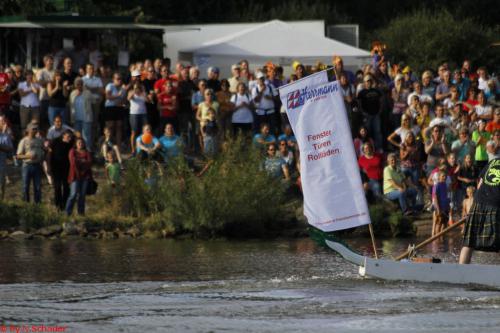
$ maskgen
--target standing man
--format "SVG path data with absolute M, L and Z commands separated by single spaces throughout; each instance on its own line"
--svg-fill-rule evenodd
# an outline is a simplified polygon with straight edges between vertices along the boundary
M 63 62 L 63 68 L 62 77 L 63 83 L 67 82 L 68 89 L 71 91 L 73 88 L 74 81 L 78 75 L 72 70 L 73 66 L 73 62 L 71 58 L 67 57 L 66 57 Z
M 17 159 L 23 161 L 22 169 L 23 191 L 23 197 L 24 201 L 29 202 L 30 200 L 30 185 L 33 181 L 34 191 L 34 203 L 41 203 L 42 196 L 41 187 L 41 181 L 43 172 L 42 165 L 45 153 L 43 139 L 36 137 L 38 130 L 38 125 L 33 122 L 27 126 L 28 133 L 19 143 L 17 151 Z
M 232 77 L 228 79 L 229 84 L 230 86 L 229 91 L 233 94 L 237 93 L 237 87 L 240 81 L 240 65 L 238 64 L 234 64 L 231 66 L 232 76 Z
M 68 173 L 69 175 L 69 152 L 73 146 L 72 133 L 69 129 L 60 136 L 50 142 L 50 148 L 48 156 L 48 161 L 49 171 L 53 179 L 54 193 L 54 201 L 56 208 L 60 211 L 64 210 L 69 194 Z
M 363 89 L 359 92 L 358 97 L 363 113 L 365 125 L 367 128 L 370 134 L 374 139 L 375 143 L 375 147 L 377 151 L 381 151 L 383 147 L 383 142 L 381 125 L 382 101 L 383 95 L 381 91 L 374 87 L 374 78 L 370 75 L 365 75 L 364 80 L 363 78 L 364 84 Z
M 491 160 L 486 167 L 482 170 L 478 187 L 474 197 L 474 201 L 466 220 L 464 230 L 463 246 L 460 255 L 459 264 L 468 264 L 470 263 L 473 250 L 496 252 L 500 251 L 500 157 Z
M 261 72 L 257 72 L 256 76 L 257 80 L 257 84 L 253 87 L 252 92 L 252 98 L 255 104 L 256 110 L 256 116 L 254 125 L 256 130 L 261 128 L 261 124 L 265 123 L 269 124 L 270 130 L 273 135 L 276 134 L 277 124 L 275 114 L 275 108 L 274 99 L 278 94 L 277 90 L 270 84 L 267 84 L 265 75 Z
M 43 59 L 44 64 L 44 68 L 38 71 L 36 76 L 37 82 L 40 86 L 39 98 L 40 100 L 40 123 L 44 129 L 48 127 L 48 119 L 49 97 L 47 89 L 47 85 L 53 80 L 54 76 L 54 60 L 52 55 L 46 55 Z
M 40 90 L 40 86 L 34 82 L 33 77 L 33 72 L 30 70 L 26 70 L 25 75 L 25 81 L 19 83 L 18 88 L 18 92 L 20 96 L 20 119 L 21 129 L 23 133 L 29 123 L 33 120 L 39 122 L 40 118 L 40 102 L 38 96 Z
M 101 102 L 103 98 L 104 94 L 104 89 L 102 81 L 99 77 L 95 76 L 95 69 L 93 64 L 87 64 L 86 69 L 86 74 L 83 78 L 83 83 L 85 88 L 90 91 L 91 95 L 92 121 L 93 133 L 99 133 L 98 122 L 100 110 Z M 91 151 L 93 146 L 93 142 L 87 142 L 87 149 Z
M 207 71 L 208 78 L 207 81 L 207 86 L 208 88 L 213 90 L 214 92 L 215 93 L 221 90 L 221 84 L 219 78 L 219 68 L 215 67 L 209 67 Z

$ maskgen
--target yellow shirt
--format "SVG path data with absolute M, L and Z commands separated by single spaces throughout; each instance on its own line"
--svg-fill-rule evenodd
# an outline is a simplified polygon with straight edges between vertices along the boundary
M 396 190 L 398 189 L 394 187 L 389 180 L 391 180 L 398 184 L 402 184 L 405 178 L 404 174 L 402 173 L 400 169 L 394 169 L 390 166 L 386 166 L 384 169 L 383 176 L 383 193 L 386 194 Z
M 200 126 L 203 127 L 209 119 L 208 114 L 208 110 L 211 108 L 215 110 L 216 116 L 218 113 L 219 108 L 219 104 L 218 102 L 214 102 L 213 101 L 211 105 L 209 105 L 205 102 L 203 102 L 198 105 L 198 112 L 199 110 L 201 120 L 200 121 Z

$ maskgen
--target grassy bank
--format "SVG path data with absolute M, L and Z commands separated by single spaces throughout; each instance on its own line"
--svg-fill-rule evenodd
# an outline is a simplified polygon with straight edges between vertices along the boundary
M 207 238 L 216 237 L 264 237 L 305 235 L 307 224 L 301 212 L 302 202 L 300 195 L 290 189 L 291 184 L 269 177 L 263 169 L 261 152 L 247 146 L 242 141 L 234 141 L 229 143 L 215 160 L 205 162 L 207 166 L 201 173 L 202 165 L 195 166 L 183 159 L 172 160 L 166 167 L 153 161 L 140 162 L 133 159 L 128 161 L 119 186 L 113 187 L 107 184 L 102 167 L 94 171 L 100 187 L 96 195 L 87 197 L 86 217 L 69 217 L 55 209 L 46 199 L 52 196 L 50 186 L 44 186 L 44 196 L 46 203 L 39 205 L 25 203 L 17 199 L 0 202 L 0 238 L 8 236 L 8 232 L 19 230 L 32 234 L 40 233 L 51 236 L 60 232 L 103 238 L 137 237 L 141 236 L 153 238 L 188 236 Z M 376 234 L 396 237 L 412 234 L 413 230 L 410 220 L 400 214 L 398 208 L 386 202 L 370 206 L 370 213 Z M 358 231 L 354 235 L 367 236 Z M 47 227 L 53 227 L 48 232 Z
M 297 227 L 294 210 L 301 203 L 295 198 L 296 205 L 290 205 L 291 196 L 286 194 L 290 186 L 268 176 L 262 168 L 262 156 L 260 152 L 237 140 L 229 143 L 215 160 L 207 161 L 208 166 L 200 176 L 199 167 L 195 171 L 192 164 L 181 158 L 171 161 L 165 166 L 152 161 L 140 162 L 134 159 L 128 161 L 119 186 L 111 187 L 102 176 L 98 179 L 99 189 L 96 195 L 87 197 L 86 216 L 73 218 L 56 211 L 50 204 L 34 205 L 15 200 L 0 203 L 0 230 L 22 230 L 28 233 L 51 225 L 76 224 L 87 233 L 112 232 L 116 234 L 130 230 L 135 230 L 135 234 L 164 236 L 176 236 L 188 234 L 197 237 L 214 237 L 218 236 L 239 237 L 262 237 L 282 234 L 282 231 Z

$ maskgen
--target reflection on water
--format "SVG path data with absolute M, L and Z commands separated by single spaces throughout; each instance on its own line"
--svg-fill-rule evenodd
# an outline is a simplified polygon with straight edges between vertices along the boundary
M 309 239 L 261 241 L 125 240 L 102 241 L 77 239 L 47 241 L 0 242 L 0 324 L 66 324 L 73 332 L 284 332 L 443 332 L 447 331 L 460 332 L 483 331 L 500 326 L 500 292 L 490 290 L 441 284 L 381 281 L 359 277 L 355 266 L 347 263 L 328 249 L 318 247 Z M 421 252 L 450 261 L 456 261 L 461 242 L 459 237 L 449 237 L 429 245 Z M 379 240 L 378 253 L 385 257 L 396 256 L 417 240 Z M 348 240 L 352 248 L 371 256 L 373 252 L 369 239 Z M 475 262 L 500 264 L 498 254 L 478 253 Z

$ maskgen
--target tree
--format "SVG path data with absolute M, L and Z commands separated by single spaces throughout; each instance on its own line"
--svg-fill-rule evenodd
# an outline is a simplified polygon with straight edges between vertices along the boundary
M 33 1 L 31 0 L 0 0 L 0 16 L 14 16 L 37 15 L 43 15 L 51 11 L 55 11 L 55 7 L 50 0 L 45 0 Z
M 420 10 L 407 15 L 396 18 L 385 27 L 372 34 L 372 40 L 380 40 L 388 46 L 390 57 L 393 62 L 404 61 L 414 69 L 421 71 L 430 68 L 436 69 L 440 63 L 447 61 L 452 66 L 460 65 L 465 58 L 471 59 L 475 63 L 492 67 L 500 64 L 499 52 L 495 52 L 490 46 L 498 36 L 499 31 L 498 26 L 491 28 L 486 28 L 472 18 L 456 19 L 448 10 L 441 10 L 435 13 L 431 13 L 426 10 Z

